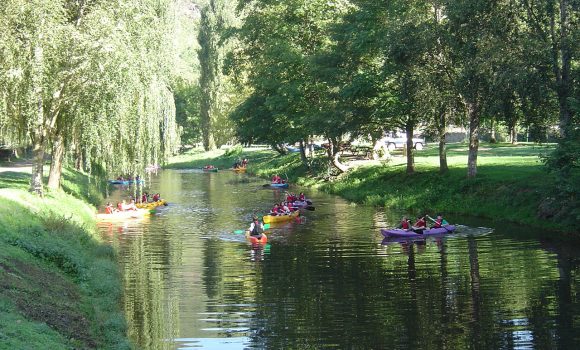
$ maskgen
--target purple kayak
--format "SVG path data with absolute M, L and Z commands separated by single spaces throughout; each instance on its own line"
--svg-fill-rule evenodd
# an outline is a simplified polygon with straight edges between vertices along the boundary
M 304 201 L 294 201 L 292 204 L 293 207 L 297 207 L 300 208 L 305 207 L 313 204 L 312 203 L 310 200 L 306 200 Z
M 384 237 L 388 238 L 393 237 L 420 237 L 429 235 L 433 235 L 451 233 L 455 230 L 455 225 L 447 225 L 440 228 L 433 228 L 424 230 L 422 234 L 417 234 L 411 230 L 397 229 L 381 229 L 381 233 L 382 233 Z

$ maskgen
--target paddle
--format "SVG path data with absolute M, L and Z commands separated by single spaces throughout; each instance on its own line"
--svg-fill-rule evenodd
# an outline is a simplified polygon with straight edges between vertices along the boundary
M 442 224 L 440 227 L 445 229 L 448 233 L 450 233 L 453 231 L 450 231 L 447 227 Z M 428 215 L 426 215 L 427 218 L 434 222 L 435 222 L 437 221 Z
M 246 230 L 236 230 L 235 229 L 234 234 L 242 234 L 246 232 Z M 264 225 L 264 230 L 268 230 L 270 228 L 270 224 L 264 224 L 263 227 Z

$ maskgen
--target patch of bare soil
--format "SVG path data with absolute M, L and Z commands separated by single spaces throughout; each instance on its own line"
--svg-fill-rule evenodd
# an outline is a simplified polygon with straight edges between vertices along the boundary
M 0 295 L 12 300 L 20 312 L 29 319 L 39 322 L 43 322 L 78 345 L 83 349 L 95 349 L 97 345 L 89 330 L 90 326 L 89 322 L 79 310 L 81 309 L 78 287 L 74 284 L 55 273 L 44 270 L 28 263 L 13 259 L 9 259 L 6 263 L 0 262 Z

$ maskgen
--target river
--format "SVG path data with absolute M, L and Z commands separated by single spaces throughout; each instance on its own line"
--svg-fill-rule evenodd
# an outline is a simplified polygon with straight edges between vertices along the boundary
M 580 281 L 578 249 L 554 247 L 539 240 L 534 230 L 471 218 L 448 218 L 462 224 L 458 234 L 411 243 L 383 242 L 379 229 L 396 223 L 403 213 L 350 204 L 338 197 L 316 192 L 307 193 L 315 205 L 315 211 L 305 211 L 299 221 L 274 225 L 269 234 L 269 245 L 263 250 L 252 250 L 243 236 L 232 232 L 247 227 L 253 214 L 266 212 L 283 192 L 262 187 L 264 180 L 230 172 L 209 173 L 166 170 L 152 177 L 148 184 L 152 192 L 160 192 L 171 204 L 160 209 L 156 215 L 144 220 L 102 227 L 102 234 L 117 248 L 124 284 L 123 306 L 129 326 L 129 336 L 139 349 L 520 349 L 575 348 L 580 342 L 578 287 Z M 111 199 L 115 201 L 129 194 L 123 189 L 112 192 Z

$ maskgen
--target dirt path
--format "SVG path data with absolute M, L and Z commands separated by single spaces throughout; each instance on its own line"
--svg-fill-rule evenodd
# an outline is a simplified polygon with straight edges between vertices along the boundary
M 21 160 L 23 161 L 11 162 L 0 162 L 0 173 L 7 172 L 17 172 L 31 174 L 32 165 L 32 161 L 28 160 Z

